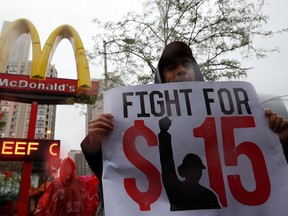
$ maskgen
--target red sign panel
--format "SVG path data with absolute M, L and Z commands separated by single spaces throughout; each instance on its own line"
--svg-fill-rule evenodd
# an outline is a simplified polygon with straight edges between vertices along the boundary
M 44 80 L 30 79 L 30 76 L 26 75 L 0 73 L 0 99 L 20 102 L 29 103 L 33 101 L 37 101 L 41 104 L 66 104 L 66 99 L 69 97 L 75 97 L 79 94 L 86 96 L 97 96 L 98 92 L 98 81 L 92 81 L 92 89 L 78 89 L 78 80 L 70 79 L 56 78 L 48 77 Z
M 60 157 L 60 140 L 48 140 L 30 139 L 8 138 L 0 138 L 0 160 L 13 161 L 21 161 L 25 160 L 30 161 L 42 161 L 55 158 L 55 159 Z
M 0 76 L 0 87 L 8 90 L 21 91 L 32 91 L 36 93 L 37 92 L 47 92 L 57 94 L 71 94 L 73 95 L 77 93 L 77 80 L 66 79 L 52 78 L 47 77 L 45 80 L 42 80 L 30 79 L 30 77 L 26 75 L 6 74 L 1 73 Z

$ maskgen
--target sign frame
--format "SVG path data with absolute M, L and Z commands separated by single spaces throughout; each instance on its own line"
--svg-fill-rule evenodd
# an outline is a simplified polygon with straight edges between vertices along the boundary
M 32 139 L 12 138 L 0 138 L 0 160 L 3 161 L 47 161 L 50 159 L 60 159 L 60 140 L 38 139 Z

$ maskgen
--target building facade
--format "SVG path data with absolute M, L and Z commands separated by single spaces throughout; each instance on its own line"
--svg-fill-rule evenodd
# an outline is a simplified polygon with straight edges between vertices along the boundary
M 0 103 L 0 108 L 4 115 L 3 120 L 5 123 L 5 127 L 1 128 L 0 133 L 0 137 L 23 138 L 27 138 L 30 116 L 31 104 L 22 103 L 10 101 L 6 101 L 2 100 Z M 10 53 L 5 66 L 4 71 L 0 71 L 0 73 L 30 75 L 31 71 L 32 62 L 28 60 L 29 56 L 31 41 L 29 34 L 22 34 L 17 40 L 13 46 Z M 39 105 L 38 110 L 35 134 L 35 139 L 45 138 L 48 139 L 54 139 L 55 124 L 56 112 L 56 105 Z M 52 77 L 57 77 L 57 71 L 55 67 L 50 64 L 46 72 L 47 76 Z M 11 22 L 4 21 L 1 33 L 3 33 L 6 28 Z
M 68 153 L 68 157 L 70 157 L 76 164 L 76 175 L 78 176 L 82 176 L 89 175 L 93 174 L 93 173 L 90 168 L 88 164 L 82 151 L 80 150 L 70 150 Z
M 88 123 L 96 116 L 102 113 L 103 113 L 103 95 L 104 91 L 117 87 L 123 86 L 125 85 L 123 81 L 120 76 L 116 76 L 112 73 L 108 73 L 108 78 L 107 80 L 103 79 L 95 79 L 92 81 L 98 81 L 99 86 L 98 93 L 98 97 L 96 103 L 91 105 L 92 104 L 87 104 L 86 123 L 86 134 L 88 134 Z
M 104 92 L 103 85 L 103 80 L 97 80 L 93 79 L 92 81 L 98 81 L 99 86 L 98 93 L 98 98 L 96 103 L 94 104 L 87 104 L 86 118 L 86 122 L 85 127 L 86 134 L 88 134 L 88 124 L 93 118 L 95 116 L 103 112 L 103 90 Z

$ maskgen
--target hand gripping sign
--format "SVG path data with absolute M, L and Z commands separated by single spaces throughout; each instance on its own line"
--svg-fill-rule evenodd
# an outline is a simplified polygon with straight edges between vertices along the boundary
M 158 84 L 128 87 L 122 87 L 110 90 L 104 94 L 104 110 L 114 114 L 115 128 L 103 145 L 103 159 L 104 167 L 103 178 L 105 211 L 107 215 L 143 215 L 147 216 L 164 215 L 219 215 L 223 216 L 234 215 L 286 215 L 288 208 L 285 198 L 288 194 L 288 172 L 287 165 L 278 136 L 270 129 L 262 106 L 252 85 L 245 82 L 183 82 L 185 83 Z

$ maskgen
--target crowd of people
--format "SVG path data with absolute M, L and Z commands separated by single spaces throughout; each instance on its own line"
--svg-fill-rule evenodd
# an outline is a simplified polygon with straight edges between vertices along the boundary
M 104 209 L 101 179 L 103 171 L 102 150 L 102 142 L 104 138 L 113 132 L 114 126 L 113 115 L 109 113 L 102 113 L 89 122 L 88 129 L 88 134 L 81 143 L 81 148 L 90 167 L 96 176 L 93 181 L 86 182 L 80 177 L 76 175 L 76 164 L 71 158 L 65 158 L 61 164 L 59 178 L 54 179 L 46 185 L 39 200 L 36 208 L 33 214 L 38 216 L 43 215 L 95 215 L 100 216 L 104 215 Z M 186 181 L 181 181 L 177 178 L 176 171 L 170 169 L 176 166 L 173 163 L 170 168 L 168 164 L 174 161 L 166 157 L 172 157 L 171 146 L 171 139 L 168 130 L 171 124 L 171 120 L 167 117 L 159 120 L 159 126 L 161 131 L 158 136 L 159 138 L 159 147 L 161 164 L 163 165 L 162 172 L 169 170 L 174 174 L 174 182 L 176 186 L 170 187 L 168 181 L 162 177 L 162 180 L 168 196 L 171 206 L 171 210 L 206 209 L 217 208 L 221 208 L 215 195 L 213 192 L 199 184 L 203 169 L 206 169 L 201 160 L 197 155 L 191 153 L 186 155 L 182 163 L 178 168 L 179 175 L 185 177 Z M 158 62 L 157 72 L 155 75 L 155 83 L 169 83 L 187 81 L 204 81 L 202 74 L 189 46 L 184 43 L 179 41 L 175 41 L 166 46 Z M 265 112 L 269 126 L 273 132 L 277 133 L 284 149 L 287 149 L 288 142 L 288 121 L 266 108 Z M 197 194 L 193 193 L 184 197 L 189 197 L 189 200 L 183 200 L 183 194 L 190 190 L 195 190 L 202 194 L 207 194 L 206 198 L 201 200 L 197 198 Z M 194 205 L 190 203 L 193 200 Z

